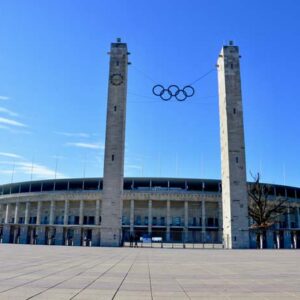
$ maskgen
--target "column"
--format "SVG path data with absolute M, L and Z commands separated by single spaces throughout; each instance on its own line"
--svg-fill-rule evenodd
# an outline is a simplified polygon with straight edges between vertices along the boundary
M 30 202 L 26 202 L 25 208 L 25 212 L 24 225 L 23 224 L 20 228 L 20 244 L 25 244 L 29 243 L 28 230 L 29 217 L 30 207 Z
M 65 200 L 64 213 L 64 225 L 68 225 L 69 209 L 69 200 Z
M 14 224 L 18 224 L 18 218 L 19 206 L 19 202 L 17 202 L 15 206 L 14 220 Z
M 282 248 L 280 246 L 280 233 L 278 230 L 276 233 L 276 241 L 277 249 L 278 249 Z
M 220 243 L 223 243 L 223 221 L 222 206 L 222 202 L 221 199 L 218 203 L 218 225 L 219 223 L 218 230 L 218 239 Z
M 64 245 L 64 230 L 62 226 L 58 226 L 56 227 L 55 236 L 55 245 Z
M 53 200 L 51 200 L 50 207 L 50 214 L 49 221 L 49 225 L 53 225 L 54 223 L 55 206 L 55 201 Z
M 10 241 L 10 231 L 11 229 L 9 223 L 9 217 L 11 204 L 7 203 L 6 206 L 5 214 L 5 218 L 4 222 L 5 224 L 3 227 L 3 243 L 9 243 Z
M 92 246 L 97 247 L 95 246 L 100 246 L 100 229 L 98 228 L 93 228 L 92 231 Z
M 134 234 L 134 205 L 135 203 L 133 199 L 130 202 L 130 234 Z
M 37 236 L 37 244 L 40 245 L 45 245 L 46 243 L 45 228 L 46 227 L 39 226 L 39 228 L 38 226 L 36 230 Z
M 84 201 L 82 200 L 80 200 L 79 213 L 79 225 L 83 225 L 83 217 L 84 205 Z
M 206 239 L 206 212 L 205 203 L 205 199 L 202 199 L 202 206 L 201 204 L 202 212 L 202 216 L 201 218 L 202 222 L 201 227 L 202 225 L 202 242 L 205 243 Z
M 26 202 L 25 211 L 25 213 L 24 224 L 27 225 L 29 224 L 29 220 L 30 206 L 30 202 Z
M 150 234 L 151 236 L 152 232 L 152 200 L 148 200 L 148 234 Z
M 99 225 L 101 223 L 99 222 L 100 216 L 100 200 L 98 200 L 100 199 L 96 200 L 96 205 L 95 220 L 95 225 Z
M 36 224 L 39 225 L 41 224 L 41 218 L 42 202 L 40 201 L 38 201 L 37 206 L 37 215 Z
M 293 248 L 296 249 L 297 249 L 297 231 L 294 231 L 293 234 Z
M 286 227 L 287 227 L 284 231 L 284 248 L 286 249 L 290 249 L 292 245 L 291 236 L 291 231 L 290 214 L 290 206 L 287 207 L 286 222 Z
M 243 108 L 241 88 L 240 61 L 239 47 L 233 45 L 233 41 L 228 44 L 223 46 L 217 62 L 218 72 L 219 108 L 220 122 L 221 154 L 222 195 L 223 209 L 223 231 L 225 248 L 249 248 L 248 199 L 248 195 L 246 177 L 246 164 L 244 135 L 243 112 Z
M 273 230 L 269 229 L 267 230 L 266 231 L 266 237 L 267 249 L 274 249 L 274 234 Z
M 74 233 L 73 242 L 74 246 L 82 246 L 82 228 L 75 227 L 77 228 L 74 229 Z
M 118 39 L 116 43 L 111 43 L 110 58 L 108 96 L 107 107 L 106 130 L 104 164 L 104 169 L 102 197 L 102 213 L 101 236 L 101 246 L 112 246 L 117 247 L 121 245 L 122 239 L 122 221 L 123 199 L 124 167 L 125 134 L 126 116 L 127 84 L 128 54 L 127 44 Z
M 295 216 L 296 223 L 296 227 L 299 228 L 300 228 L 300 207 L 296 207 L 295 210 L 296 218 Z
M 9 203 L 7 203 L 6 206 L 5 219 L 4 223 L 7 224 L 9 224 L 9 217 L 11 204 Z
M 166 226 L 166 239 L 168 243 L 171 239 L 170 232 L 171 218 L 171 214 L 170 209 L 171 211 L 171 205 L 170 200 L 167 200 L 167 214 L 166 223 L 167 221 Z
M 185 200 L 184 203 L 184 242 L 188 242 L 189 238 L 188 240 L 188 227 L 189 223 L 188 210 L 188 201 Z

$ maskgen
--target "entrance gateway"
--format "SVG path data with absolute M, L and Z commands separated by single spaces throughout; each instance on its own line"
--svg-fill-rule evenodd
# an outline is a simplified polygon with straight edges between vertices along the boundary
M 248 201 L 246 175 L 245 144 L 244 139 L 243 111 L 241 89 L 239 48 L 229 41 L 229 45 L 223 46 L 217 61 L 218 74 L 219 106 L 221 151 L 222 189 L 223 223 L 223 238 L 225 249 L 249 248 L 248 209 Z M 111 43 L 108 89 L 104 166 L 101 231 L 101 246 L 117 247 L 121 245 L 122 237 L 122 212 L 124 165 L 126 110 L 127 89 L 128 55 L 127 44 L 118 39 L 115 43 Z

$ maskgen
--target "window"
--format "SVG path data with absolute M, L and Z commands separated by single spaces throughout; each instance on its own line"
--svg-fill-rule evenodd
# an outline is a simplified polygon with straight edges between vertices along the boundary
M 153 217 L 152 223 L 154 224 L 152 225 L 157 225 L 157 217 Z
M 207 226 L 212 227 L 214 226 L 214 218 L 208 218 L 207 221 Z
M 196 217 L 193 217 L 193 221 L 192 225 L 194 226 L 198 226 L 197 225 Z
M 147 225 L 148 225 L 148 219 L 147 215 L 144 219 L 144 224 Z
M 233 69 L 233 64 L 231 62 L 231 66 L 230 64 L 231 69 Z
M 137 225 L 141 225 L 141 216 L 137 216 L 136 219 L 135 224 Z
M 237 157 L 235 159 L 237 164 L 239 162 L 239 158 Z
M 112 160 L 113 162 L 115 157 L 113 153 L 112 158 Z
M 88 217 L 86 216 L 84 216 L 83 220 L 83 224 L 86 225 L 88 224 Z
M 79 222 L 79 216 L 75 216 L 74 219 L 74 224 L 77 224 L 78 226 Z
M 165 226 L 165 217 L 161 217 L 160 220 L 162 226 Z
M 116 113 L 117 109 L 117 106 L 114 106 L 114 110 Z
M 233 109 L 233 114 L 236 114 L 236 108 Z
M 218 218 L 215 218 L 215 224 L 214 224 L 217 228 L 219 225 L 219 223 Z
M 43 224 L 48 224 L 48 216 L 44 216 L 43 220 Z
M 116 61 L 116 66 L 119 66 L 119 61 Z
M 173 222 L 172 222 L 174 226 L 180 226 L 181 224 L 181 218 L 179 217 L 174 217 L 173 220 Z

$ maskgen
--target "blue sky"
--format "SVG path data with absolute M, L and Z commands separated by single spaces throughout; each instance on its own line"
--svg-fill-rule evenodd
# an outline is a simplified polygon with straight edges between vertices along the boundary
M 31 1 L 1 0 L 0 10 L 0 183 L 45 178 L 102 176 L 108 75 L 108 54 L 110 43 L 119 37 L 128 44 L 132 65 L 129 70 L 125 176 L 158 176 L 200 178 L 220 178 L 220 156 L 217 81 L 216 72 L 211 73 L 196 84 L 196 95 L 183 103 L 172 101 L 164 103 L 150 94 L 154 83 L 183 85 L 191 82 L 213 68 L 222 45 L 232 39 L 240 47 L 246 142 L 248 179 L 251 173 L 261 172 L 263 181 L 299 186 L 300 173 L 299 80 L 300 61 L 297 56 L 300 44 L 300 1 L 254 1 L 222 0 L 157 1 L 55 0 Z

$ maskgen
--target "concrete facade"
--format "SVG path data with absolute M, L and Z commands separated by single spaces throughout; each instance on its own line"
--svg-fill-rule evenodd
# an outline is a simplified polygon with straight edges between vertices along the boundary
M 246 178 L 246 171 L 245 148 L 244 135 L 243 112 L 241 90 L 241 85 L 239 55 L 239 48 L 231 43 L 229 46 L 223 46 L 217 62 L 218 68 L 219 102 L 220 124 L 221 148 L 222 192 L 223 214 L 223 235 L 225 247 L 230 249 L 235 248 L 249 248 L 249 239 L 248 200 L 248 196 Z
M 104 168 L 103 190 L 102 211 L 101 242 L 101 246 L 120 246 L 122 239 L 122 199 L 123 187 L 124 165 L 125 135 L 126 109 L 127 83 L 128 53 L 126 44 L 119 41 L 112 43 L 110 53 L 110 62 L 108 96 L 107 110 L 106 129 Z
M 87 246 L 100 246 L 102 237 L 103 195 L 103 181 L 100 177 L 89 179 L 65 179 L 49 181 L 24 182 L 0 186 L 0 242 L 5 243 L 50 245 Z M 123 242 L 128 242 L 131 233 L 139 238 L 145 236 L 162 238 L 163 244 L 178 243 L 190 248 L 197 244 L 202 245 L 222 247 L 223 240 L 221 181 L 215 180 L 183 179 L 124 178 L 122 221 Z M 290 214 L 281 216 L 276 224 L 266 232 L 265 241 L 265 248 L 300 248 L 300 189 L 296 188 L 280 186 L 273 186 L 274 194 L 270 201 L 283 194 L 287 195 Z M 250 248 L 257 248 L 256 231 L 250 231 Z

